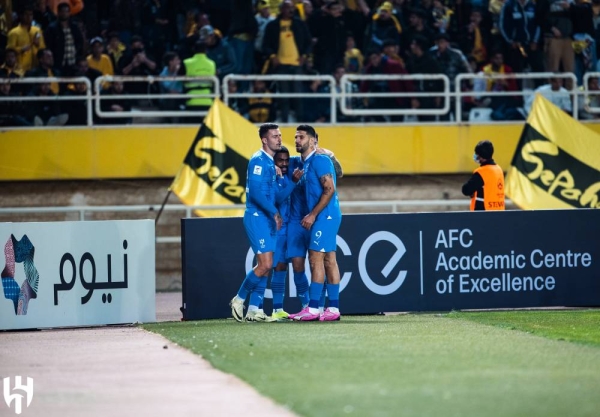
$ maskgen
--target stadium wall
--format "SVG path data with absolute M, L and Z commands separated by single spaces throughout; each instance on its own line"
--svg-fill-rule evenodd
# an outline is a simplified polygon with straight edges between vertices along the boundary
M 23 180 L 109 179 L 124 178 L 166 178 L 175 176 L 197 131 L 195 127 L 149 126 L 129 126 L 125 127 L 110 127 L 13 130 L 0 132 L 0 153 L 4 160 L 0 167 L 0 181 Z M 475 145 L 480 139 L 492 140 L 496 148 L 495 159 L 505 170 L 509 165 L 522 130 L 523 124 L 502 124 L 498 125 L 461 125 L 445 126 L 435 125 L 379 126 L 318 126 L 322 146 L 333 150 L 343 165 L 345 175 L 418 174 L 454 174 L 471 172 L 474 166 L 471 157 Z M 293 149 L 293 138 L 295 127 L 283 127 L 282 131 L 285 144 Z M 600 133 L 600 125 L 590 124 L 591 129 Z

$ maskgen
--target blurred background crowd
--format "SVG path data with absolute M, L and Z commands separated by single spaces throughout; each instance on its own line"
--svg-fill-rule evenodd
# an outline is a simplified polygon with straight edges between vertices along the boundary
M 486 92 L 533 90 L 545 93 L 566 112 L 572 112 L 572 99 L 567 90 L 579 87 L 599 91 L 597 77 L 590 78 L 587 86 L 581 86 L 586 72 L 595 72 L 600 41 L 600 0 L 413 0 L 36 0 L 0 0 L 0 97 L 14 97 L 0 102 L 0 126 L 57 125 L 86 125 L 87 105 L 85 101 L 54 101 L 55 95 L 86 95 L 88 86 L 82 82 L 21 84 L 5 82 L 19 77 L 86 77 L 92 82 L 101 75 L 163 75 L 216 76 L 221 80 L 229 74 L 333 75 L 336 85 L 319 80 L 300 82 L 230 81 L 227 86 L 229 92 L 257 92 L 257 97 L 230 99 L 229 105 L 253 122 L 326 122 L 332 117 L 328 98 L 292 99 L 264 97 L 259 94 L 274 92 L 331 93 L 332 88 L 354 92 L 396 92 L 409 94 L 402 97 L 354 97 L 345 104 L 350 108 L 396 109 L 441 108 L 443 83 L 439 80 L 366 80 L 343 84 L 339 82 L 344 74 L 443 74 L 449 77 L 451 92 L 456 88 L 477 93 L 463 99 L 463 112 L 487 108 L 494 120 L 522 120 L 527 114 L 530 98 L 521 94 L 486 97 Z M 209 82 L 166 81 L 156 83 L 122 82 L 101 83 L 103 111 L 127 112 L 137 105 L 170 110 L 205 110 L 211 105 L 211 98 L 167 99 L 169 94 L 210 93 Z M 571 73 L 576 76 L 577 86 L 568 78 L 544 77 L 530 81 L 512 78 L 471 80 L 454 85 L 456 75 L 471 73 L 487 75 L 536 72 Z M 450 120 L 451 116 L 388 116 L 350 117 L 339 112 L 336 119 L 341 122 Z M 107 96 L 141 95 L 151 93 L 164 95 L 164 100 L 124 100 Z M 597 105 L 594 94 L 581 103 L 580 118 L 597 118 L 585 109 Z M 99 123 L 131 123 L 131 118 L 102 118 Z M 24 102 L 18 96 L 43 96 L 48 98 Z M 411 97 L 409 93 L 431 93 Z M 189 118 L 169 121 L 191 122 Z

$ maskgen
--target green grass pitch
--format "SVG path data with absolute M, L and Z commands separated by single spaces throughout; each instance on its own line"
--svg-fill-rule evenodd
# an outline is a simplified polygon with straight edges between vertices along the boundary
M 448 314 L 414 314 L 375 316 L 345 316 L 340 323 L 238 323 L 231 320 L 219 320 L 150 324 L 142 326 L 204 357 L 216 368 L 235 375 L 248 382 L 260 392 L 302 416 L 441 416 L 445 417 L 540 416 L 600 416 L 600 310 L 577 310 L 567 311 L 456 312 Z

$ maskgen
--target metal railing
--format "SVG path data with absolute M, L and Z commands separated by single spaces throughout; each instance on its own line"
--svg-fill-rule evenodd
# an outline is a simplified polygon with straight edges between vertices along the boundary
M 470 97 L 506 97 L 525 96 L 534 92 L 528 90 L 510 91 L 461 91 L 461 85 L 465 82 L 507 79 L 524 80 L 559 78 L 571 80 L 574 86 L 568 92 L 572 98 L 573 116 L 578 119 L 580 107 L 579 99 L 587 99 L 595 94 L 586 90 L 590 77 L 599 77 L 600 73 L 587 73 L 584 78 L 584 89 L 576 89 L 575 76 L 571 73 L 562 73 L 480 74 L 459 74 L 455 80 L 455 90 L 451 91 L 449 78 L 443 74 L 429 75 L 424 74 L 418 75 L 345 75 L 338 85 L 332 76 L 294 75 L 229 75 L 223 80 L 222 87 L 217 77 L 105 76 L 95 79 L 93 92 L 88 79 L 84 77 L 70 78 L 39 78 L 1 79 L 0 84 L 86 83 L 86 95 L 72 96 L 52 96 L 51 100 L 64 101 L 87 101 L 87 126 L 94 126 L 94 114 L 100 118 L 132 118 L 141 119 L 169 117 L 196 117 L 206 115 L 205 111 L 144 110 L 120 112 L 111 112 L 102 110 L 101 102 L 106 99 L 129 100 L 188 100 L 192 98 L 219 98 L 222 89 L 223 100 L 227 103 L 234 98 L 267 97 L 278 99 L 284 98 L 319 99 L 327 100 L 330 112 L 330 123 L 337 123 L 337 113 L 354 117 L 383 116 L 416 116 L 425 115 L 432 116 L 453 115 L 453 121 L 447 121 L 442 123 L 465 123 L 463 115 L 463 99 Z M 151 85 L 167 81 L 201 82 L 213 85 L 209 94 L 139 94 L 105 95 L 101 94 L 101 86 L 114 81 L 131 82 L 145 82 Z M 304 82 L 320 80 L 329 84 L 329 91 L 321 92 L 285 92 L 269 93 L 235 92 L 229 91 L 229 81 L 242 82 L 251 80 Z M 414 82 L 440 80 L 443 87 L 438 93 L 424 92 L 353 92 L 348 86 L 361 81 L 379 81 L 397 80 L 401 82 Z M 437 108 L 354 108 L 348 104 L 353 99 L 386 97 L 391 98 L 416 98 L 424 97 L 441 97 L 444 105 Z M 24 96 L 0 97 L 0 102 L 48 100 L 48 97 Z M 600 107 L 591 106 L 590 113 L 600 113 Z M 490 121 L 477 121 L 477 124 L 499 123 Z
M 373 115 L 374 116 L 387 115 L 391 116 L 408 115 L 414 116 L 425 115 L 445 115 L 450 111 L 452 95 L 450 89 L 450 80 L 445 74 L 428 74 L 412 75 L 404 74 L 400 75 L 348 74 L 342 77 L 340 81 L 341 86 L 339 95 L 341 107 L 341 112 L 346 115 L 365 116 Z M 399 108 L 395 109 L 385 108 L 379 108 L 357 109 L 347 107 L 348 100 L 355 98 L 370 98 L 374 97 L 389 98 L 409 98 L 431 97 L 432 92 L 419 92 L 415 91 L 403 92 L 362 92 L 352 93 L 345 85 L 360 81 L 377 81 L 379 80 L 406 82 L 417 81 L 441 80 L 443 84 L 443 90 L 439 91 L 437 96 L 443 99 L 444 105 L 440 108 Z
M 196 110 L 192 111 L 182 110 L 177 111 L 165 110 L 124 111 L 120 112 L 102 111 L 101 104 L 101 100 L 151 100 L 155 99 L 168 100 L 204 98 L 214 99 L 219 97 L 220 85 L 219 79 L 214 76 L 198 77 L 192 76 L 103 76 L 97 78 L 94 83 L 94 106 L 96 114 L 102 118 L 122 118 L 141 117 L 145 118 L 168 117 L 193 117 L 204 116 L 209 112 Z M 101 94 L 101 85 L 115 81 L 120 82 L 147 82 L 149 86 L 163 82 L 184 81 L 198 83 L 210 83 L 212 87 L 212 92 L 208 94 L 191 93 L 173 94 L 156 93 L 138 94 L 105 95 Z M 196 89 L 199 87 L 191 87 Z
M 283 92 L 271 93 L 260 92 L 256 93 L 251 92 L 247 93 L 229 92 L 229 81 L 253 81 L 257 80 L 264 81 L 283 81 L 292 82 L 315 81 L 320 80 L 329 82 L 330 86 L 330 92 L 335 91 L 335 79 L 330 75 L 242 75 L 228 74 L 223 81 L 223 102 L 228 105 L 231 98 L 250 98 L 254 97 L 279 98 L 326 98 L 330 100 L 331 123 L 336 123 L 336 95 L 333 93 L 314 92 L 294 93 Z
M 92 96 L 90 80 L 86 77 L 32 77 L 28 78 L 20 78 L 0 79 L 0 84 L 19 84 L 50 84 L 54 83 L 61 84 L 73 84 L 84 83 L 86 87 L 85 95 L 78 95 L 68 96 L 62 95 L 42 96 L 30 95 L 10 96 L 0 97 L 0 102 L 13 102 L 17 101 L 22 102 L 45 101 L 86 101 L 87 109 L 87 126 L 92 126 L 92 111 L 91 100 Z
M 485 82 L 499 80 L 534 80 L 555 78 L 572 80 L 571 89 L 567 90 L 572 97 L 573 111 L 574 116 L 576 119 L 578 114 L 577 99 L 578 92 L 577 87 L 577 80 L 574 74 L 570 73 L 526 73 L 504 74 L 487 74 L 480 73 L 476 74 L 460 74 L 456 77 L 455 82 L 456 112 L 456 122 L 462 123 L 462 102 L 464 97 L 478 97 L 482 96 L 489 97 L 509 97 L 522 96 L 524 101 L 534 92 L 530 90 L 506 91 L 461 91 L 461 87 L 465 81 L 475 81 L 479 80 Z M 563 94 L 559 92 L 555 93 L 549 92 L 548 95 L 557 94 Z
M 584 87 L 582 91 L 583 95 L 583 103 L 585 107 L 585 103 L 590 101 L 590 94 L 588 90 L 589 82 L 591 78 L 600 79 L 600 72 L 589 72 L 584 75 L 583 82 Z M 586 111 L 593 114 L 600 114 L 600 106 L 596 106 L 590 105 L 592 106 L 587 106 Z M 593 95 L 597 97 L 600 96 L 600 91 L 596 91 Z M 600 99 L 599 102 L 600 105 Z

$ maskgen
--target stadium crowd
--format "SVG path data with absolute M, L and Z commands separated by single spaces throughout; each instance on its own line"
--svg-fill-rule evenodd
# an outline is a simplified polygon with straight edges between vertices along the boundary
M 57 125 L 83 125 L 87 119 L 87 101 L 56 101 L 55 95 L 86 96 L 86 82 L 18 84 L 5 81 L 22 77 L 86 77 L 92 82 L 101 75 L 162 75 L 217 76 L 221 81 L 228 74 L 284 74 L 333 75 L 337 92 L 388 92 L 409 93 L 402 97 L 380 97 L 353 98 L 344 103 L 350 108 L 394 109 L 442 108 L 441 80 L 369 80 L 341 85 L 340 80 L 344 74 L 446 74 L 453 92 L 456 75 L 467 73 L 487 75 L 534 72 L 574 73 L 579 87 L 600 92 L 598 78 L 590 78 L 587 86 L 581 86 L 585 72 L 596 71 L 600 34 L 600 0 L 439 0 L 39 0 L 0 0 L 0 99 L 0 126 Z M 475 93 L 462 101 L 464 114 L 475 108 L 488 108 L 493 120 L 523 120 L 532 100 L 522 95 L 486 96 L 486 92 L 519 91 L 526 87 L 540 91 L 567 112 L 572 111 L 570 78 L 535 79 L 531 84 L 517 78 L 462 81 L 459 89 Z M 169 99 L 169 94 L 208 93 L 212 90 L 211 83 L 164 80 L 157 83 L 137 82 L 102 83 L 102 111 L 121 112 L 143 105 L 168 110 L 206 110 L 212 102 L 211 98 Z M 274 98 L 259 96 L 228 101 L 230 106 L 253 122 L 327 122 L 331 117 L 328 98 Z M 230 92 L 276 92 L 331 93 L 331 84 L 322 81 L 300 82 L 229 81 L 227 87 Z M 352 117 L 342 114 L 338 107 L 337 121 L 415 121 L 415 117 L 382 116 Z M 600 105 L 600 95 L 580 96 L 580 118 L 598 118 L 588 107 Z M 160 93 L 164 98 L 157 100 L 122 100 L 109 95 Z M 96 118 L 98 123 L 131 123 L 130 118 Z M 449 116 L 418 116 L 419 121 L 448 120 Z M 42 100 L 19 102 L 19 96 L 44 96 Z M 411 97 L 410 92 L 432 94 Z M 170 121 L 190 122 L 183 118 Z

